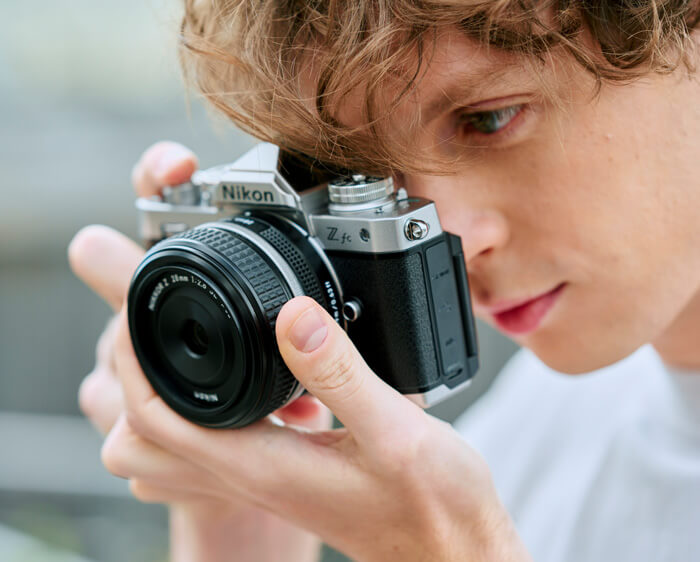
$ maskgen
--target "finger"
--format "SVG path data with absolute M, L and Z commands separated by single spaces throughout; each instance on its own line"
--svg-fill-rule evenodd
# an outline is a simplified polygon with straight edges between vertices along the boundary
M 118 381 L 107 368 L 99 366 L 81 382 L 79 393 L 79 404 L 81 409 L 95 427 L 104 435 L 111 430 L 123 409 L 124 404 L 121 386 Z
M 145 439 L 132 431 L 124 415 L 120 415 L 102 446 L 101 455 L 102 462 L 109 472 L 123 478 L 133 478 L 156 482 L 162 485 L 198 493 L 211 493 L 217 489 L 222 490 L 222 485 L 212 473 Z
M 184 503 L 188 504 L 201 503 L 211 499 L 211 496 L 204 495 L 164 486 L 137 479 L 133 479 L 129 481 L 129 488 L 132 495 L 141 502 L 150 504 L 152 503 L 167 504 Z
M 196 504 L 203 504 L 214 501 L 221 502 L 221 498 L 213 493 L 211 494 L 206 494 L 184 490 L 174 487 L 170 487 L 157 483 L 139 479 L 131 479 L 129 483 L 130 492 L 135 498 L 144 503 L 181 504 L 186 504 L 190 506 Z
M 93 225 L 81 229 L 75 236 L 69 245 L 68 254 L 71 267 L 77 276 L 117 311 L 121 308 L 127 293 L 131 277 L 144 254 L 144 250 L 131 240 L 115 230 L 105 226 Z
M 193 152 L 182 145 L 171 141 L 162 141 L 155 144 L 146 150 L 132 171 L 132 182 L 139 197 L 148 197 L 159 194 L 163 186 L 175 185 L 186 182 L 197 168 L 197 159 Z
M 322 404 L 314 397 L 308 394 L 304 394 L 298 399 L 273 413 L 283 421 L 283 422 L 315 431 L 329 429 L 332 423 L 332 414 L 329 409 Z
M 98 365 L 105 368 L 114 374 L 116 367 L 114 360 L 114 345 L 118 327 L 118 315 L 114 315 L 109 320 L 103 332 L 99 338 L 96 349 L 96 360 Z
M 316 482 L 315 468 L 337 457 L 337 451 L 320 447 L 311 439 L 289 426 L 280 426 L 266 418 L 244 428 L 233 431 L 225 431 L 200 427 L 189 422 L 171 410 L 153 390 L 146 378 L 134 353 L 125 312 L 121 312 L 115 347 L 118 378 L 122 381 L 129 424 L 135 432 L 165 449 L 186 458 L 216 474 L 228 475 L 227 480 L 236 492 L 247 496 L 264 495 L 270 498 L 289 493 L 289 482 L 293 481 L 301 485 Z M 285 459 L 285 463 L 280 464 L 280 459 Z
M 351 432 L 356 439 L 372 443 L 377 442 L 377 437 L 384 429 L 396 427 L 398 419 L 404 427 L 423 415 L 423 411 L 384 382 L 371 371 L 344 331 L 312 298 L 298 297 L 288 302 L 279 313 L 276 324 L 277 339 L 281 354 L 290 370 L 307 390 L 327 406 Z

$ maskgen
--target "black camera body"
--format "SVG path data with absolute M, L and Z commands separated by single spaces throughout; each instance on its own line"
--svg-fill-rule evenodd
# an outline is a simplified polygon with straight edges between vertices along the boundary
M 136 354 L 152 386 L 174 410 L 194 422 L 211 427 L 240 427 L 253 422 L 297 398 L 304 390 L 283 363 L 275 339 L 274 322 L 284 302 L 304 294 L 319 302 L 346 331 L 371 369 L 387 383 L 422 406 L 429 407 L 467 385 L 478 368 L 476 336 L 460 239 L 442 230 L 432 201 L 408 197 L 403 189 L 395 191 L 392 179 L 352 174 L 306 190 L 304 174 L 287 173 L 277 147 L 263 142 L 232 164 L 194 173 L 190 183 L 165 190 L 161 199 L 138 199 L 143 241 L 153 245 L 135 273 L 128 297 L 129 324 Z

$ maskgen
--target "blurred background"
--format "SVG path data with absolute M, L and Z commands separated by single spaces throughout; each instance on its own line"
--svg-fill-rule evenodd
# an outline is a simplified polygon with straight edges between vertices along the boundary
M 109 308 L 73 277 L 67 266 L 66 247 L 75 232 L 88 223 L 105 223 L 136 237 L 136 217 L 129 177 L 132 166 L 146 147 L 160 139 L 178 140 L 195 150 L 203 167 L 233 160 L 254 142 L 228 124 L 210 119 L 195 96 L 188 107 L 175 56 L 180 3 L 173 0 L 122 0 L 118 2 L 27 0 L 20 2 L 0 0 L 3 32 L 0 36 L 0 339 L 0 558 L 3 562 L 96 560 L 107 562 L 167 561 L 167 511 L 163 506 L 143 505 L 129 496 L 126 482 L 110 476 L 99 463 L 100 437 L 80 415 L 75 395 L 82 378 L 92 369 L 95 343 L 109 316 Z M 451 421 L 480 394 L 516 347 L 481 324 L 479 332 L 483 367 L 471 389 L 434 409 L 433 414 Z M 323 562 L 346 560 L 327 548 Z

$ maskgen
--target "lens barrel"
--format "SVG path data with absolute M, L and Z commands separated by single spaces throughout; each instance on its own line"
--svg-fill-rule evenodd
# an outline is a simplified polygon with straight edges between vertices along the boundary
M 342 299 L 335 274 L 322 251 L 298 225 L 276 216 L 241 215 L 224 221 L 205 224 L 160 242 L 148 252 L 133 277 L 128 298 L 129 325 L 135 352 L 146 375 L 154 389 L 170 407 L 193 422 L 210 427 L 241 427 L 254 422 L 299 396 L 304 390 L 287 368 L 280 355 L 275 336 L 276 317 L 284 303 L 296 296 L 307 295 L 313 298 L 342 323 Z

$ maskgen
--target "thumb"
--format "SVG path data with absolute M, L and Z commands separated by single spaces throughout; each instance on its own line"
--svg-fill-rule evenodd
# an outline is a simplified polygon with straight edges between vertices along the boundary
M 288 368 L 307 390 L 325 404 L 358 440 L 374 438 L 380 430 L 388 424 L 423 412 L 417 406 L 405 398 L 371 371 L 342 328 L 333 320 L 329 314 L 312 299 L 307 297 L 298 297 L 285 304 L 278 316 L 276 324 L 277 339 L 281 354 Z

